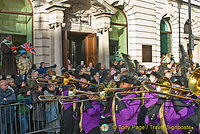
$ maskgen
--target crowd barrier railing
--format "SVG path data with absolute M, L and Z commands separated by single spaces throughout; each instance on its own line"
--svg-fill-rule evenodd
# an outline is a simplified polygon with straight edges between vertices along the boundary
M 29 103 L 30 104 L 24 103 L 19 103 L 9 104 L 3 105 L 5 104 L 0 104 L 0 130 L 1 134 L 32 134 L 41 132 L 52 133 L 56 133 L 60 132 L 61 109 L 59 105 L 58 101 L 47 101 L 49 102 L 45 102 Z

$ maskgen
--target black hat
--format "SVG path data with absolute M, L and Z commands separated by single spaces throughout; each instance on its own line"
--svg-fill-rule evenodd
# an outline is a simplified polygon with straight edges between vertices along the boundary
M 85 74 L 80 75 L 80 77 L 86 79 L 87 81 L 91 81 L 91 76 L 89 74 L 83 73 Z
M 133 77 L 130 77 L 126 75 L 124 75 L 120 77 L 120 82 L 122 82 L 132 84 L 135 86 L 142 84 L 140 82 L 140 81 Z
M 62 74 L 66 72 L 67 71 L 65 67 L 62 66 L 61 68 L 61 72 Z
M 73 70 L 69 70 L 68 72 L 70 75 L 74 75 L 75 72 Z
M 173 83 L 178 85 L 183 86 L 183 83 L 181 79 L 181 76 L 173 76 L 171 79 L 171 80 Z
M 150 75 L 152 75 L 159 79 L 159 78 L 163 76 L 157 72 L 153 71 L 153 73 L 152 71 Z
M 75 68 L 78 70 L 80 70 L 85 67 L 83 65 L 79 65 Z

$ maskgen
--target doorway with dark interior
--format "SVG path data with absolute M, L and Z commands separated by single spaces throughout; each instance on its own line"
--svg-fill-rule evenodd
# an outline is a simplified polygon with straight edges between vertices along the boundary
M 94 65 L 97 64 L 97 39 L 96 34 L 85 33 L 75 32 L 70 32 L 64 31 L 63 38 L 63 64 L 66 68 L 67 64 L 66 62 L 68 57 L 69 61 L 70 60 L 74 68 L 79 65 L 84 64 L 87 66 L 88 66 L 89 62 L 92 62 Z

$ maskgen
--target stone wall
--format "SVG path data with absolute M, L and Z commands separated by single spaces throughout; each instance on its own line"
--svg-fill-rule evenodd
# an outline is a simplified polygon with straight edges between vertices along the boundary
M 179 6 L 177 1 L 171 0 L 150 0 L 152 1 L 146 0 L 125 0 L 125 3 L 123 3 L 125 13 L 127 17 L 128 23 L 128 51 L 132 58 L 136 59 L 140 62 L 142 62 L 142 45 L 152 45 L 152 63 L 141 63 L 149 67 L 151 67 L 157 64 L 160 64 L 160 49 L 161 51 L 160 42 L 160 23 L 163 16 L 170 17 L 169 23 L 170 23 L 172 31 L 172 53 L 174 56 L 176 62 L 179 62 Z M 193 57 L 194 62 L 200 62 L 199 56 L 199 45 L 200 29 L 199 25 L 200 25 L 199 19 L 200 15 L 200 2 L 194 0 L 192 3 L 196 5 L 192 5 L 192 32 L 197 39 L 194 41 L 196 45 L 193 52 L 194 58 Z M 182 2 L 181 5 L 180 15 L 181 17 L 180 21 L 181 23 L 181 42 L 184 46 L 187 52 L 187 44 L 189 41 L 185 38 L 189 36 L 184 34 L 184 25 L 188 18 L 188 6 L 186 2 Z M 116 0 L 108 0 L 109 3 L 112 3 Z M 121 1 L 118 2 L 121 3 Z
M 120 0 L 117 4 L 116 0 L 93 0 L 92 6 L 83 13 L 84 17 L 82 17 L 85 23 L 81 25 L 74 20 L 71 20 L 75 22 L 68 23 L 69 18 L 65 18 L 68 13 L 67 10 L 64 11 L 65 17 L 61 15 L 59 19 L 63 18 L 62 22 L 66 23 L 65 30 L 70 31 L 80 32 L 97 33 L 97 35 L 100 39 L 99 41 L 101 41 L 101 36 L 106 36 L 105 44 L 107 44 L 98 52 L 102 51 L 109 46 L 107 42 L 109 38 L 106 33 L 101 35 L 101 31 L 110 31 L 109 26 L 106 20 L 109 21 L 109 17 L 114 13 L 113 6 L 123 7 L 123 10 L 127 17 L 128 25 L 128 53 L 133 57 L 131 58 L 136 59 L 140 62 L 142 62 L 142 45 L 152 45 L 152 63 L 141 63 L 149 67 L 151 67 L 155 65 L 160 64 L 160 22 L 163 16 L 165 15 L 171 19 L 169 20 L 172 30 L 172 53 L 174 56 L 176 62 L 179 62 L 179 18 L 179 3 L 175 0 Z M 34 8 L 34 44 L 37 51 L 38 55 L 34 56 L 34 61 L 37 66 L 43 60 L 47 65 L 51 65 L 56 62 L 60 62 L 59 65 L 62 66 L 61 61 L 56 61 L 56 58 L 58 55 L 56 48 L 58 44 L 55 44 L 57 39 L 55 41 L 55 29 L 49 27 L 50 22 L 52 21 L 50 13 L 46 9 L 52 5 L 45 0 L 36 0 L 33 2 Z M 193 57 L 194 62 L 200 62 L 199 58 L 200 54 L 199 50 L 200 50 L 199 42 L 200 32 L 200 2 L 194 0 L 192 2 L 197 5 L 192 5 L 192 32 L 195 37 L 195 44 L 197 44 L 193 52 L 194 58 Z M 187 20 L 188 16 L 188 6 L 186 2 L 181 3 L 181 42 L 185 47 L 186 51 L 188 40 L 188 35 L 184 35 L 184 25 Z M 99 59 L 99 61 L 109 64 L 109 55 L 105 54 L 103 58 Z M 106 18 L 104 19 L 105 16 L 100 15 L 106 13 Z M 78 9 L 75 13 L 79 13 Z M 87 21 L 89 17 L 90 22 Z M 70 13 L 68 17 L 71 17 Z M 99 16 L 103 16 L 100 19 Z M 104 25 L 100 25 L 101 22 Z M 103 45 L 103 42 L 99 42 Z M 107 13 L 111 13 L 109 15 Z
M 53 58 L 50 57 L 53 57 L 52 48 L 51 30 L 49 28 L 49 15 L 47 10 L 45 9 L 49 6 L 48 5 L 45 0 L 35 0 L 33 3 L 34 9 L 33 13 L 34 11 L 33 19 L 34 17 L 33 28 L 34 26 L 33 32 L 34 36 L 33 42 L 34 46 L 37 51 L 38 54 L 34 56 L 34 62 L 38 67 L 39 65 L 39 63 L 43 61 L 45 62 L 47 66 L 51 65 L 52 63 Z

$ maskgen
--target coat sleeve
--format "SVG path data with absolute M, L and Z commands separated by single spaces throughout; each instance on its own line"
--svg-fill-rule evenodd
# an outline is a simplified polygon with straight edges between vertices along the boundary
M 40 66 L 38 70 L 39 74 L 43 74 L 43 68 L 41 67 Z
M 10 96 L 7 97 L 7 101 L 8 103 L 12 103 L 17 102 L 17 99 L 14 92 L 12 91 L 10 92 L 12 92 Z
M 124 119 L 128 120 L 132 118 L 138 111 L 139 113 L 139 108 L 141 101 L 142 100 L 135 100 L 130 103 L 126 103 L 127 108 L 123 109 L 120 111 L 120 115 L 123 116 Z
M 102 105 L 98 103 L 95 104 L 91 106 L 94 106 L 92 107 L 88 109 L 87 108 L 87 112 L 90 116 L 94 116 L 100 113 L 101 111 L 102 113 Z
M 12 53 L 12 51 L 6 44 L 2 44 L 1 47 L 1 51 L 6 54 L 8 53 Z

